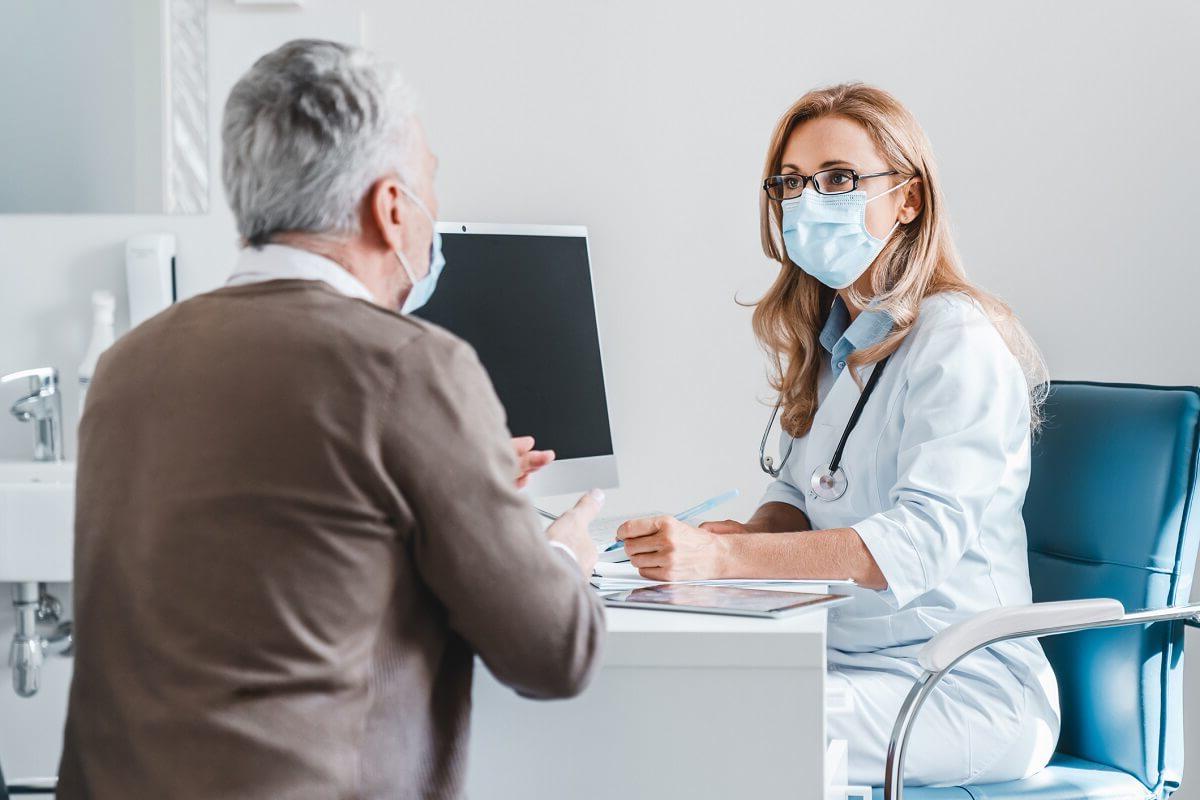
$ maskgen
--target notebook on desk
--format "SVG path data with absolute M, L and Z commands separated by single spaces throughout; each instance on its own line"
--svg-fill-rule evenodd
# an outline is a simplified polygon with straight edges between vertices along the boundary
M 609 552 L 608 547 L 614 543 L 617 529 L 627 520 L 660 515 L 664 512 L 652 511 L 615 516 L 611 516 L 595 519 L 589 524 L 589 534 L 596 546 L 601 563 L 628 563 L 629 559 L 622 547 Z
M 825 587 L 857 585 L 854 580 L 833 578 L 804 580 L 766 579 L 716 579 L 681 581 L 655 581 L 642 577 L 636 567 L 627 561 L 623 563 L 596 563 L 591 581 L 592 585 L 601 591 L 667 584 L 681 584 L 719 586 L 733 586 L 777 590 L 811 591 L 819 589 L 823 592 Z

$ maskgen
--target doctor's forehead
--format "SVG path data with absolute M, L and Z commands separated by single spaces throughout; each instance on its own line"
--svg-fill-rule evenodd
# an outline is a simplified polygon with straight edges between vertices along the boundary
M 847 117 L 834 115 L 822 117 L 801 123 L 791 133 L 785 143 L 781 160 L 781 169 L 810 175 L 819 170 L 842 166 L 853 168 L 861 174 L 885 170 L 886 164 L 867 131 L 861 124 Z

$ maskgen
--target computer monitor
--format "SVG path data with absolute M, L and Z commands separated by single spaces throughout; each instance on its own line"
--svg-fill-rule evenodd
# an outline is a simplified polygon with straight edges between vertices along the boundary
M 446 328 L 471 344 L 488 372 L 508 418 L 512 435 L 534 435 L 537 449 L 554 449 L 558 459 L 532 477 L 527 490 L 535 497 L 616 486 L 618 481 L 595 308 L 586 228 L 579 226 L 545 226 L 438 222 L 446 264 L 432 299 L 415 315 Z

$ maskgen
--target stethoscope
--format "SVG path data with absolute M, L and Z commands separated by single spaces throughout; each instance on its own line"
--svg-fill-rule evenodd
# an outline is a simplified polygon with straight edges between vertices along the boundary
M 856 425 L 869 398 L 876 386 L 890 355 L 877 363 L 862 392 L 843 431 L 832 458 L 827 466 L 815 468 L 810 480 L 811 496 L 827 501 L 835 501 L 844 495 L 848 486 L 846 474 L 840 463 L 847 440 Z M 775 405 L 760 444 L 759 460 L 761 469 L 773 478 L 778 478 L 790 457 L 795 439 L 790 439 L 779 465 L 775 466 L 773 457 L 765 455 L 767 443 L 782 401 Z

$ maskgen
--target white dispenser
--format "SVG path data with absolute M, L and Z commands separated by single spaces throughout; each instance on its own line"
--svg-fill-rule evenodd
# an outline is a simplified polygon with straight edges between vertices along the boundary
M 176 240 L 172 233 L 151 233 L 131 237 L 126 244 L 126 266 L 131 328 L 168 307 L 177 299 L 175 268 Z
M 110 291 L 98 290 L 92 293 L 93 317 L 93 327 L 89 345 L 79 369 L 80 394 L 79 399 L 79 411 L 81 419 L 85 405 L 87 390 L 101 355 L 115 341 L 114 323 L 115 297 Z

